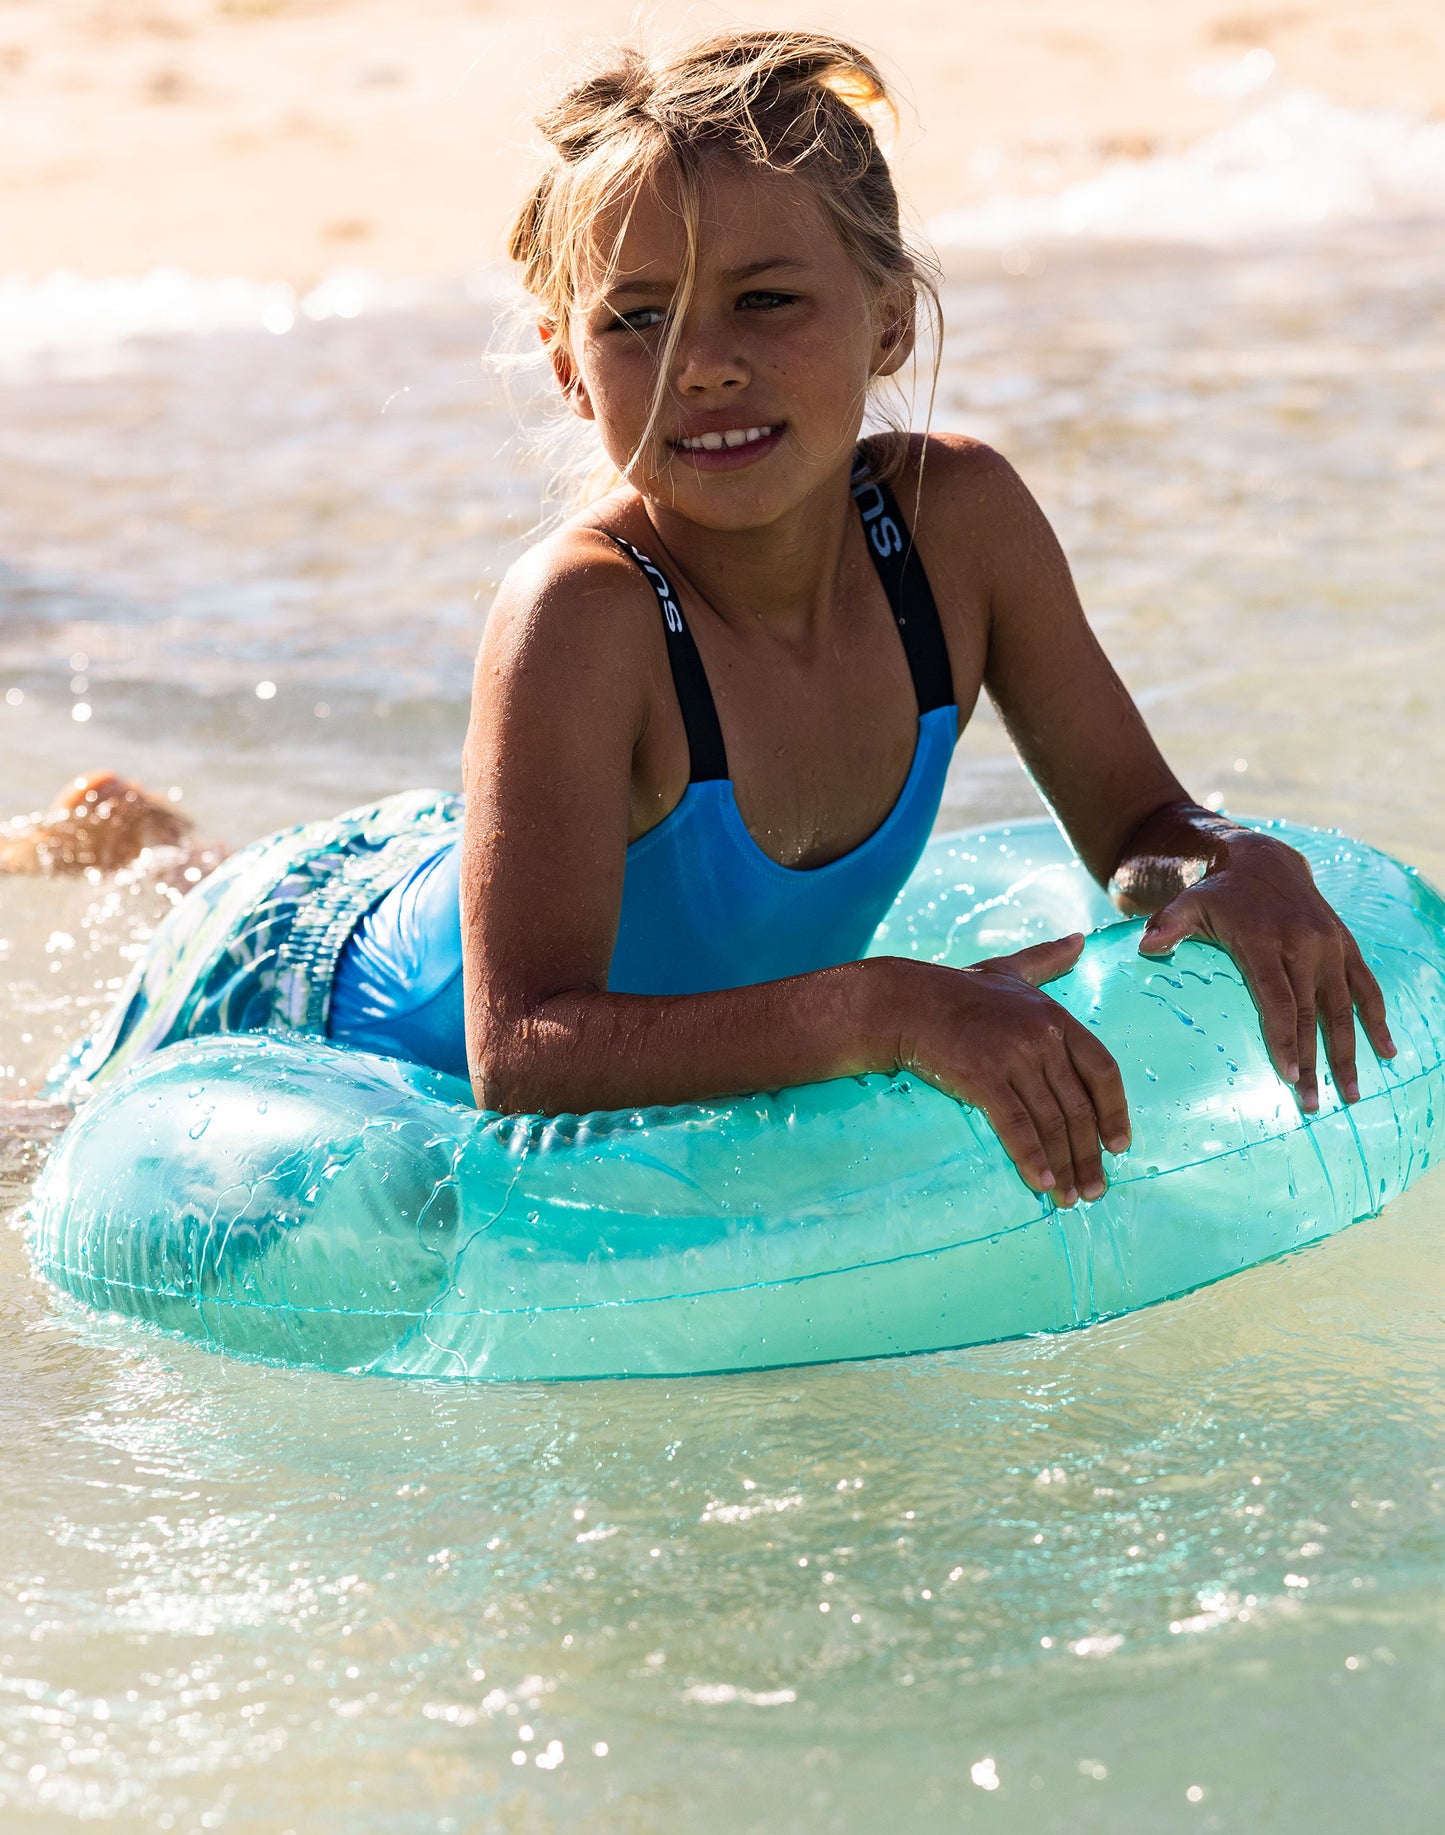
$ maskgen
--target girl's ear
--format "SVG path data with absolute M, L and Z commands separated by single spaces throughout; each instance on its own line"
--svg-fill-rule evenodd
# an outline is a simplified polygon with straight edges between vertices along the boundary
M 873 373 L 879 376 L 891 376 L 901 368 L 913 352 L 916 335 L 916 304 L 912 288 L 892 291 L 879 301 L 878 330 L 874 350 Z
M 546 350 L 559 387 L 568 405 L 576 415 L 586 420 L 595 420 L 595 413 L 583 378 L 570 352 L 556 334 L 556 328 L 544 320 L 538 324 L 539 337 Z

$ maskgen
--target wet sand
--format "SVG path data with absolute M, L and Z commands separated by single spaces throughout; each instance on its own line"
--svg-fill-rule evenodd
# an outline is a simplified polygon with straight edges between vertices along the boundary
M 142 273 L 160 264 L 305 284 L 341 265 L 421 279 L 463 274 L 498 256 L 508 214 L 537 160 L 527 122 L 564 67 L 599 37 L 630 31 L 641 9 L 611 0 L 554 0 L 543 25 L 527 0 L 202 0 L 13 0 L 0 11 L 0 273 L 36 278 L 62 266 L 87 276 Z M 1280 82 L 1302 85 L 1355 107 L 1399 106 L 1445 117 L 1445 19 L 1437 0 L 1374 0 L 1367 19 L 1350 0 L 1306 0 L 1254 7 L 1237 0 L 1025 0 L 1008 7 L 958 0 L 803 6 L 795 2 L 738 9 L 705 3 L 654 14 L 651 39 L 699 34 L 730 22 L 824 26 L 875 48 L 898 83 L 906 105 L 896 156 L 902 184 L 923 219 L 1001 188 L 1049 190 L 1114 160 L 1177 149 L 1220 125 L 1233 111 L 1244 56 L 1270 52 Z

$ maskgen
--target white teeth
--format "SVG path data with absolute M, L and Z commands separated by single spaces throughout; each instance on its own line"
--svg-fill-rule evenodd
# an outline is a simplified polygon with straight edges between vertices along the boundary
M 724 433 L 712 432 L 679 441 L 680 446 L 687 451 L 715 451 L 725 448 L 737 448 L 766 438 L 775 430 L 769 426 L 729 430 Z

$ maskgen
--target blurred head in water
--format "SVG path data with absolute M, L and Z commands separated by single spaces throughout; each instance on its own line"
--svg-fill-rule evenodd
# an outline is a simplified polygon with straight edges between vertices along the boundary
M 75 779 L 61 791 L 48 811 L 0 830 L 0 873 L 80 873 L 90 869 L 109 872 L 125 865 L 147 848 L 178 848 L 187 845 L 193 825 L 170 804 L 133 783 L 105 770 Z

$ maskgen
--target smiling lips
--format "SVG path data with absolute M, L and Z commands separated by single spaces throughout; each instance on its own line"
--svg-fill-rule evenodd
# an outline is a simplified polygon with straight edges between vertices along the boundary
M 733 449 L 760 442 L 777 430 L 770 426 L 728 430 L 724 432 L 709 432 L 690 438 L 681 439 L 675 443 L 684 451 L 716 451 L 725 448 Z
M 750 465 L 773 450 L 784 434 L 782 423 L 703 432 L 672 441 L 674 451 L 685 456 L 691 465 L 703 470 L 729 470 Z

